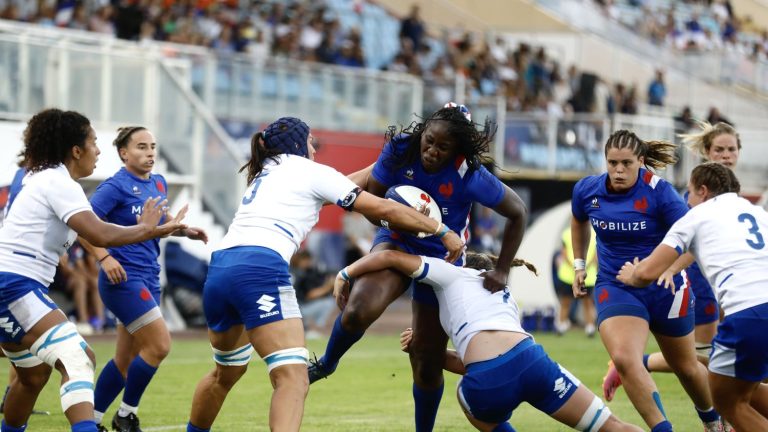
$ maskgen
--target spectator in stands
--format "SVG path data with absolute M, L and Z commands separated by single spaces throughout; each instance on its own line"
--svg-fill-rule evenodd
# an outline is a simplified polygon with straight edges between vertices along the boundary
M 491 209 L 487 207 L 478 205 L 476 212 L 476 218 L 474 219 L 473 234 L 472 238 L 475 243 L 475 247 L 481 252 L 487 252 L 498 255 L 501 245 L 499 237 L 500 233 L 497 219 Z
M 401 21 L 400 38 L 409 39 L 415 51 L 421 47 L 423 37 L 425 33 L 425 26 L 419 14 L 420 12 L 418 4 L 414 4 L 412 7 L 409 15 Z
M 292 278 L 292 282 L 302 316 L 306 339 L 315 339 L 319 337 L 322 331 L 326 330 L 329 319 L 335 307 L 335 302 L 332 294 L 335 274 L 321 271 L 314 262 L 311 254 L 305 248 L 295 254 L 291 261 L 290 271 Z
M 716 124 L 720 122 L 726 123 L 732 126 L 736 126 L 732 122 L 722 115 L 717 107 L 711 107 L 706 120 L 711 124 Z
M 660 69 L 656 70 L 654 81 L 653 79 L 648 88 L 648 103 L 651 105 L 660 106 L 664 106 L 664 99 L 666 95 L 666 89 L 664 81 L 664 72 Z
M 686 133 L 696 126 L 695 120 L 694 120 L 690 106 L 685 106 L 680 114 L 674 117 L 674 121 L 675 135 L 678 135 Z

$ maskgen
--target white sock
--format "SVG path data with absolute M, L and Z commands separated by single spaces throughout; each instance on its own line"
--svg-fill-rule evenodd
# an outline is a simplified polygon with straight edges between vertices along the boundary
M 118 412 L 118 416 L 122 417 L 126 417 L 130 414 L 132 413 L 137 415 L 138 407 L 133 407 L 123 402 L 121 402 Z
M 104 414 L 105 413 L 94 410 L 94 412 L 95 422 L 100 425 L 103 418 Z

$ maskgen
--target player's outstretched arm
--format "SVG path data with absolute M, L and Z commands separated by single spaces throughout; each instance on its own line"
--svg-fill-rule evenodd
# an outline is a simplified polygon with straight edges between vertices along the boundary
M 626 262 L 619 271 L 617 278 L 621 282 L 634 287 L 644 287 L 657 280 L 661 274 L 675 262 L 678 258 L 678 252 L 672 247 L 662 244 L 655 248 L 651 255 L 641 261 L 636 257 L 633 262 Z
M 588 220 L 580 221 L 573 217 L 571 219 L 571 229 L 572 249 L 574 260 L 574 268 L 575 274 L 572 286 L 572 291 L 575 298 L 585 297 L 587 294 L 585 283 L 586 277 L 586 264 L 585 259 L 589 244 L 590 239 L 589 224 Z
M 400 272 L 406 275 L 410 275 L 422 267 L 422 259 L 418 256 L 409 254 L 398 251 L 390 250 L 371 253 L 367 255 L 343 269 L 338 273 L 334 284 L 334 296 L 340 309 L 344 308 L 348 299 L 349 293 L 349 283 L 350 279 L 355 278 L 367 273 L 391 268 Z
M 464 243 L 456 233 L 447 228 L 447 226 L 428 217 L 414 209 L 391 200 L 383 199 L 363 191 L 355 201 L 353 210 L 362 214 L 370 219 L 379 220 L 393 230 L 415 233 L 423 232 L 437 235 L 441 240 L 448 251 L 446 261 L 455 262 L 464 252 Z
M 83 211 L 71 216 L 67 222 L 68 226 L 93 245 L 99 247 L 111 247 L 140 242 L 150 239 L 169 235 L 175 231 L 188 228 L 181 221 L 185 215 L 186 211 L 180 211 L 176 217 L 169 220 L 163 225 L 157 225 L 162 217 L 167 212 L 166 201 L 159 198 L 149 198 L 144 204 L 141 215 L 137 219 L 137 225 L 126 227 L 105 222 L 100 219 L 91 211 Z

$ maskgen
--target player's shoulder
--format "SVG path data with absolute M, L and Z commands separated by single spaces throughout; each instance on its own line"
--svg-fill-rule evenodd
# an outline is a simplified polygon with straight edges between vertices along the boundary
M 581 179 L 575 184 L 574 189 L 574 195 L 579 192 L 584 193 L 589 193 L 594 194 L 601 190 L 601 186 L 605 184 L 607 176 L 607 174 L 603 174 L 586 176 Z
M 648 190 L 654 191 L 657 193 L 665 193 L 671 189 L 672 189 L 671 184 L 661 177 L 649 170 L 642 168 L 641 167 L 639 175 L 638 180 L 641 184 L 643 189 Z

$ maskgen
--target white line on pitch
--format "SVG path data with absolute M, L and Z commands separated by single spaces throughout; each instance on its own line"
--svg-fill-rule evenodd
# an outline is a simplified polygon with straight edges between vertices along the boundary
M 143 428 L 143 431 L 150 432 L 158 431 L 177 430 L 186 428 L 187 424 L 182 424 L 180 425 L 161 426 L 155 427 L 147 427 Z

